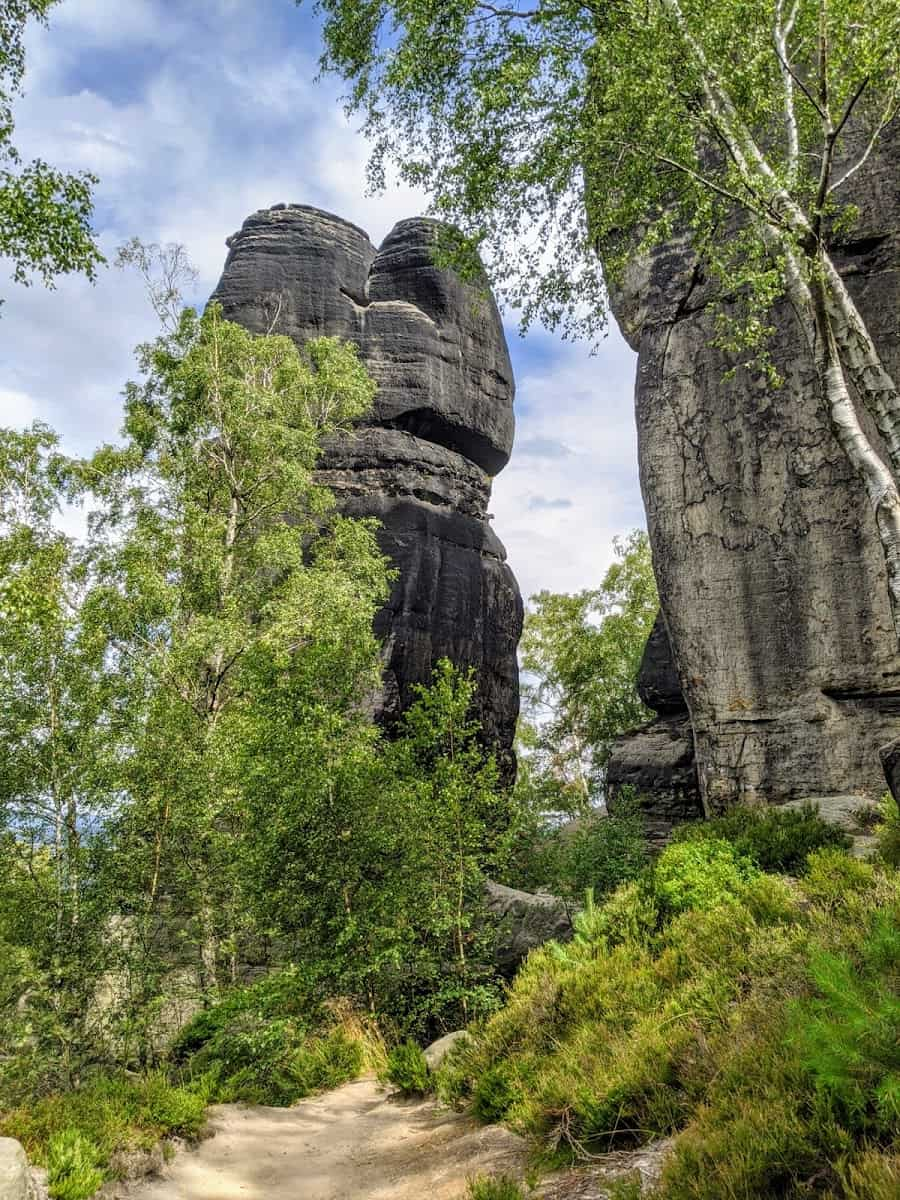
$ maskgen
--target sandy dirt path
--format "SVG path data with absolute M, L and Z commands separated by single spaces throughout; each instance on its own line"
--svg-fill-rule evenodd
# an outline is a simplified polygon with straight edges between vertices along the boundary
M 501 1127 L 482 1127 L 469 1118 L 426 1101 L 407 1101 L 389 1096 L 373 1079 L 362 1079 L 288 1109 L 227 1105 L 212 1107 L 209 1118 L 214 1134 L 194 1149 L 181 1152 L 166 1169 L 163 1177 L 128 1188 L 129 1200 L 386 1200 L 461 1200 L 465 1195 L 467 1177 L 477 1173 L 520 1172 L 525 1162 L 525 1143 Z

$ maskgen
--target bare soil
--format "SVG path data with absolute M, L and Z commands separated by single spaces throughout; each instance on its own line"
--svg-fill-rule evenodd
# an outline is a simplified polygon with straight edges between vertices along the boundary
M 526 1149 L 523 1140 L 501 1127 L 485 1127 L 432 1101 L 403 1100 L 385 1092 L 372 1078 L 365 1078 L 289 1108 L 231 1105 L 214 1106 L 210 1111 L 212 1135 L 195 1148 L 178 1154 L 159 1178 L 127 1187 L 128 1200 L 347 1200 L 462 1200 L 469 1176 L 505 1172 L 520 1177 L 525 1169 Z

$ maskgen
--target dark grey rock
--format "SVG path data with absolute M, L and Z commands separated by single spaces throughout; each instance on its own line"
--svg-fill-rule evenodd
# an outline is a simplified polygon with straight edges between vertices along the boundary
M 643 819 L 648 843 L 655 848 L 663 847 L 676 825 L 703 818 L 703 812 L 697 777 L 692 730 L 689 716 L 684 713 L 658 719 L 617 739 L 606 772 L 607 807 L 612 816 L 626 799 L 637 802 Z
M 519 701 L 516 650 L 522 623 L 522 601 L 502 545 L 490 527 L 487 512 L 492 476 L 507 463 L 513 440 L 513 380 L 502 324 L 491 294 L 433 263 L 438 224 L 421 218 L 399 222 L 377 252 L 361 229 L 318 209 L 295 205 L 259 211 L 229 240 L 230 252 L 214 296 L 228 317 L 255 331 L 288 333 L 299 345 L 313 336 L 330 335 L 353 340 L 379 388 L 372 413 L 352 436 L 326 447 L 318 478 L 335 491 L 342 511 L 353 516 L 374 516 L 381 522 L 380 545 L 400 572 L 390 598 L 376 619 L 375 632 L 384 640 L 385 676 L 375 713 L 390 724 L 411 701 L 416 684 L 429 683 L 435 662 L 442 657 L 477 671 L 480 714 L 487 742 L 498 749 L 508 771 Z
M 779 802 L 803 796 L 855 794 L 875 799 L 884 787 L 878 748 L 900 736 L 900 659 L 889 607 L 883 558 L 868 504 L 822 413 L 811 357 L 790 306 L 777 305 L 772 356 L 785 382 L 777 391 L 760 375 L 744 371 L 726 380 L 729 360 L 711 345 L 714 329 L 708 284 L 686 245 L 675 239 L 635 267 L 612 302 L 622 330 L 638 354 L 636 402 L 641 482 L 662 605 L 693 726 L 701 795 L 709 812 L 743 801 Z M 880 151 L 855 178 L 852 198 L 862 211 L 858 230 L 842 249 L 838 262 L 891 372 L 900 378 L 900 191 L 896 188 L 900 131 L 896 123 Z
M 900 803 L 900 738 L 880 747 L 879 754 L 886 782 L 893 797 Z
M 637 678 L 637 689 L 642 701 L 647 707 L 661 715 L 688 712 L 674 660 L 664 617 L 661 611 L 657 616 L 644 650 Z
M 507 463 L 512 446 L 514 381 L 502 326 L 491 292 L 460 280 L 453 272 L 432 264 L 437 223 L 423 218 L 398 222 L 377 253 L 364 231 L 332 215 L 303 205 L 256 212 L 229 241 L 229 257 L 212 299 L 220 301 L 226 317 L 258 332 L 273 331 L 287 334 L 300 343 L 313 336 L 337 336 L 355 341 L 378 387 L 371 423 L 396 427 L 460 453 L 493 476 Z
M 487 912 L 498 932 L 495 948 L 495 962 L 499 971 L 510 979 L 531 950 L 550 940 L 565 942 L 571 940 L 574 932 L 572 921 L 574 910 L 560 898 L 544 893 L 530 893 L 507 887 L 488 880 L 485 895 Z

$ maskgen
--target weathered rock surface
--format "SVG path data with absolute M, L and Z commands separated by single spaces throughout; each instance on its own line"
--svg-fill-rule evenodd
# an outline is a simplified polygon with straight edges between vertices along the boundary
M 900 658 L 890 613 L 883 560 L 870 510 L 853 473 L 832 435 L 818 398 L 813 366 L 796 318 L 787 304 L 777 306 L 772 357 L 785 382 L 779 390 L 746 371 L 726 380 L 727 360 L 714 347 L 709 288 L 688 248 L 673 241 L 636 268 L 613 303 L 621 329 L 639 355 L 636 396 L 641 482 L 661 599 L 676 667 L 693 726 L 701 794 L 710 812 L 743 800 L 781 801 L 800 796 L 854 794 L 875 798 L 885 787 L 877 749 L 900 734 Z M 837 260 L 889 369 L 900 378 L 900 193 L 896 187 L 900 132 L 896 128 L 882 150 L 853 181 L 861 221 Z
M 618 739 L 607 767 L 608 810 L 614 815 L 624 795 L 632 795 L 639 805 L 648 842 L 651 846 L 659 848 L 665 845 L 675 826 L 704 816 L 698 786 L 692 731 L 689 715 L 685 712 L 664 716 Z
M 355 342 L 379 389 L 372 413 L 352 437 L 329 446 L 322 460 L 321 480 L 336 492 L 342 511 L 354 516 L 375 516 L 381 521 L 380 544 L 400 572 L 389 601 L 376 618 L 376 632 L 384 639 L 386 668 L 378 715 L 390 722 L 410 701 L 415 684 L 429 682 L 434 663 L 442 656 L 477 670 L 481 715 L 487 739 L 504 752 L 511 747 L 518 710 L 517 645 L 522 623 L 522 601 L 502 545 L 489 526 L 490 477 L 506 465 L 513 441 L 513 378 L 500 317 L 489 291 L 462 282 L 453 272 L 433 265 L 437 223 L 421 218 L 399 222 L 377 251 L 363 230 L 330 214 L 293 204 L 256 212 L 230 240 L 228 260 L 213 297 L 221 303 L 226 317 L 254 330 L 286 333 L 299 344 L 314 336 L 338 336 Z
M 532 949 L 550 940 L 564 942 L 571 939 L 574 931 L 572 922 L 573 910 L 561 899 L 546 893 L 531 893 L 512 888 L 487 880 L 485 897 L 487 911 L 499 930 L 494 952 L 497 969 L 508 978 L 512 978 L 521 963 Z
M 37 1194 L 36 1186 L 32 1176 L 27 1157 L 21 1144 L 15 1139 L 2 1137 L 0 1141 L 0 1200 L 36 1200 Z
M 431 1043 L 423 1052 L 430 1071 L 436 1071 L 450 1052 L 455 1047 L 471 1039 L 471 1035 L 465 1030 L 457 1030 L 446 1034 Z

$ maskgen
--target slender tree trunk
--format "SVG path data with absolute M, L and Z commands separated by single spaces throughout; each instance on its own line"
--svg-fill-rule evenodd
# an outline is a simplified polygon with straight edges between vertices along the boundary
M 844 281 L 828 254 L 822 254 L 822 263 L 825 275 L 825 302 L 836 345 L 846 372 L 874 420 L 885 445 L 894 477 L 900 480 L 900 397 L 896 383 L 882 362 L 870 333 Z
M 832 429 L 838 442 L 863 485 L 874 517 L 886 565 L 888 588 L 895 631 L 900 642 L 900 495 L 895 478 L 871 444 L 862 427 L 850 394 L 828 307 L 824 284 L 818 283 L 814 300 L 817 348 L 816 364 L 823 396 Z

